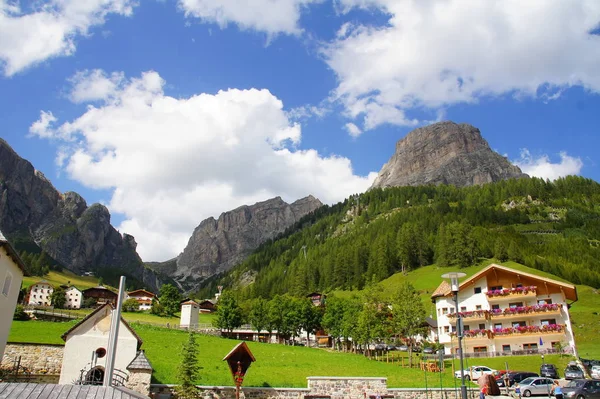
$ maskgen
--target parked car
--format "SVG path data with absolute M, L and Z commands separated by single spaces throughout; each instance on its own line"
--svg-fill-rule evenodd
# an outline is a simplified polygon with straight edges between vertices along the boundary
M 388 344 L 386 347 L 387 351 L 392 351 L 397 349 L 397 347 L 396 346 L 392 344 Z
M 593 365 L 591 368 L 590 373 L 591 377 L 596 379 L 600 379 L 600 365 Z
M 530 377 L 525 379 L 518 383 L 521 391 L 522 396 L 526 397 L 530 397 L 532 395 L 545 395 L 549 396 L 552 390 L 552 386 L 554 382 L 554 380 L 550 378 L 542 377 Z
M 431 354 L 435 353 L 435 352 L 434 348 L 430 347 L 427 347 L 423 348 L 423 354 Z
M 556 379 L 560 378 L 557 370 L 555 365 L 553 364 L 542 364 L 540 368 L 540 377 L 546 377 Z
M 409 351 L 408 350 L 408 346 L 406 345 L 399 345 L 401 346 L 397 346 L 397 350 L 405 352 Z
M 472 366 L 464 370 L 465 380 L 476 380 L 480 377 L 485 374 L 493 374 L 497 372 L 497 370 L 492 369 L 486 366 Z M 455 377 L 460 379 L 461 375 L 460 370 L 455 371 Z
M 505 380 L 508 376 L 508 387 L 512 386 L 516 383 L 518 383 L 527 378 L 532 377 L 540 377 L 537 373 L 532 372 L 520 371 L 515 371 L 507 373 L 496 380 L 497 384 L 501 387 L 505 387 Z
M 564 374 L 565 375 L 565 379 L 569 380 L 578 379 L 583 379 L 584 377 L 584 372 L 577 365 L 573 364 L 569 364 L 565 369 Z
M 600 380 L 594 380 L 576 379 L 570 381 L 562 390 L 565 398 L 586 399 L 591 398 L 596 399 L 600 398 Z

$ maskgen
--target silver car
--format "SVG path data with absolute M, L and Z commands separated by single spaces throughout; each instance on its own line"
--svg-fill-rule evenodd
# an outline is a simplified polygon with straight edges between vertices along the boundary
M 544 395 L 548 396 L 552 390 L 553 380 L 549 378 L 541 377 L 530 377 L 525 379 L 518 383 L 522 396 L 526 397 L 530 397 L 532 395 Z

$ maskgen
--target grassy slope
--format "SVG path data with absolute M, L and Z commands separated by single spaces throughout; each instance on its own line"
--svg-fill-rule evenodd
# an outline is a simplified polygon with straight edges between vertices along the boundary
M 50 271 L 49 274 L 43 277 L 36 276 L 24 277 L 22 287 L 27 288 L 38 281 L 45 280 L 56 286 L 66 284 L 74 285 L 81 290 L 97 286 L 98 284 L 98 278 L 96 277 L 79 276 L 67 270 L 62 271 L 64 272 Z

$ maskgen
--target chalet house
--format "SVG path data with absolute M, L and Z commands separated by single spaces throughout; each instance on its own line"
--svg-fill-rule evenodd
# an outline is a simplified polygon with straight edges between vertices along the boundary
M 25 265 L 12 246 L 0 231 L 0 332 L 0 361 L 4 354 L 5 347 L 11 326 L 16 305 L 22 281 L 26 271 Z
M 127 299 L 133 298 L 138 302 L 139 306 L 139 310 L 150 310 L 152 305 L 152 300 L 157 300 L 157 296 L 153 293 L 149 291 L 142 289 L 137 290 L 133 291 L 127 293 Z
M 63 334 L 62 338 L 65 342 L 62 367 L 60 377 L 59 384 L 78 384 L 101 385 L 104 377 L 112 314 L 114 308 L 110 303 L 106 303 L 95 310 Z M 118 386 L 122 385 L 143 393 L 148 393 L 152 369 L 141 348 L 142 340 L 121 316 L 118 337 L 118 341 L 114 367 L 113 385 Z
M 432 295 L 437 314 L 439 342 L 444 345 L 446 354 L 456 353 L 457 347 L 456 327 L 458 314 L 462 316 L 464 333 L 463 346 L 465 353 L 475 353 L 480 355 L 493 354 L 552 353 L 557 342 L 565 345 L 567 350 L 577 355 L 569 311 L 569 304 L 578 300 L 576 287 L 570 284 L 501 266 L 492 264 L 460 283 L 458 295 L 458 309 L 456 309 L 453 294 L 448 283 L 444 281 Z
M 325 301 L 325 296 L 320 293 L 314 292 L 307 295 L 307 296 L 312 302 L 314 306 L 323 306 Z
M 199 303 L 199 308 L 201 313 L 211 313 L 215 311 L 216 311 L 216 307 L 214 301 L 209 300 L 205 300 Z
M 80 309 L 83 303 L 83 294 L 80 290 L 73 286 L 69 286 L 65 288 L 65 298 L 66 296 L 65 308 L 72 309 Z
M 47 306 L 51 306 L 51 296 L 55 288 L 49 282 L 42 280 L 32 285 L 29 289 L 29 299 L 27 304 L 32 305 Z
M 84 302 L 89 298 L 93 298 L 96 302 L 96 304 L 101 305 L 108 303 L 113 304 L 111 305 L 116 306 L 118 294 L 102 286 L 90 288 L 83 291 L 83 296 Z

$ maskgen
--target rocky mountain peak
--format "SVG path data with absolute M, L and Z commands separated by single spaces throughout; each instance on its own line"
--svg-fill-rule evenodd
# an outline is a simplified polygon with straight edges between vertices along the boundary
M 460 187 L 488 183 L 506 179 L 527 177 L 518 167 L 512 164 L 504 157 L 492 150 L 487 142 L 482 136 L 480 130 L 469 124 L 459 124 L 449 121 L 446 121 L 415 129 L 397 142 L 395 153 L 383 167 L 371 188 L 398 186 L 411 186 L 433 184 L 448 184 L 455 185 Z
M 172 268 L 172 262 L 151 266 L 175 279 L 185 289 L 192 289 L 195 283 L 214 274 L 228 270 L 240 262 L 262 243 L 279 235 L 309 213 L 317 209 L 323 205 L 318 199 L 311 195 L 288 204 L 280 197 L 275 197 L 249 206 L 245 205 L 221 214 L 218 219 L 210 217 L 202 221 L 194 231 L 186 247 L 176 260 L 176 267 Z

